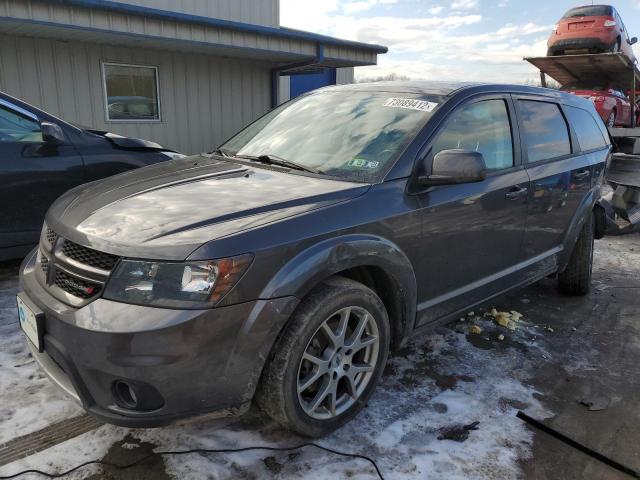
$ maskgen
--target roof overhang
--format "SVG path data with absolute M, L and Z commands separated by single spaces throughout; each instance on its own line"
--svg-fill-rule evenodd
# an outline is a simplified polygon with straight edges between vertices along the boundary
M 539 69 L 539 70 L 563 85 L 573 82 L 613 83 L 627 90 L 632 90 L 635 76 L 636 88 L 640 83 L 640 73 L 635 65 L 623 53 L 610 53 L 606 54 L 588 54 L 542 57 L 529 57 L 524 59 Z
M 56 39 L 66 41 L 79 41 L 130 47 L 152 48 L 173 51 L 196 52 L 226 57 L 251 59 L 267 62 L 275 67 L 299 63 L 314 63 L 316 68 L 374 65 L 377 61 L 377 55 L 387 51 L 386 47 L 356 42 L 285 28 L 271 27 L 172 12 L 106 0 L 6 0 L 11 8 L 7 8 L 8 16 L 0 16 L 0 33 Z M 31 4 L 47 4 L 49 8 L 31 8 Z M 320 49 L 324 52 L 319 62 L 317 53 Z

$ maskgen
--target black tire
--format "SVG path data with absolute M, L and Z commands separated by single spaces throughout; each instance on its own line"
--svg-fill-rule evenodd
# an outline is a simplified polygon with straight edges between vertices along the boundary
M 607 120 L 606 125 L 608 128 L 612 128 L 615 126 L 616 122 L 616 113 L 615 109 L 613 109 L 610 114 Z
M 620 52 L 621 48 L 621 43 L 620 39 L 617 39 L 611 47 L 610 50 L 611 53 L 616 53 Z
M 595 229 L 595 224 L 594 215 L 592 211 L 589 215 L 575 244 L 568 264 L 564 271 L 558 274 L 558 286 L 561 293 L 578 296 L 586 295 L 590 290 L 591 285 Z
M 389 320 L 384 304 L 374 292 L 362 284 L 343 277 L 332 277 L 315 288 L 301 303 L 281 334 L 264 369 L 255 399 L 258 406 L 272 418 L 286 428 L 308 437 L 320 437 L 335 430 L 354 418 L 366 404 L 380 378 L 386 362 L 389 350 L 390 333 Z M 348 396 L 340 397 L 355 402 L 341 413 L 334 412 L 334 418 L 319 419 L 312 417 L 301 405 L 300 394 L 298 390 L 303 356 L 317 336 L 321 328 L 332 315 L 348 307 L 352 307 L 366 310 L 373 318 L 378 334 L 378 345 L 375 364 L 367 383 L 363 384 L 361 394 L 352 400 Z

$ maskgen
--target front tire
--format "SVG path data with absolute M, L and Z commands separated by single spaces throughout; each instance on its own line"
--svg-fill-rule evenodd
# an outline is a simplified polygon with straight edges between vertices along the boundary
M 560 292 L 570 295 L 579 296 L 586 295 L 590 290 L 591 285 L 595 230 L 594 212 L 591 212 L 583 227 L 579 237 L 574 247 L 568 264 L 564 271 L 558 275 L 558 285 Z
M 607 127 L 612 128 L 615 126 L 616 122 L 616 111 L 614 110 L 612 110 L 607 120 L 607 124 L 606 122 Z
M 332 277 L 317 287 L 302 301 L 277 342 L 263 373 L 256 397 L 257 404 L 272 418 L 286 428 L 306 436 L 319 437 L 328 434 L 352 419 L 366 404 L 380 378 L 388 356 L 390 335 L 389 320 L 384 304 L 374 292 L 360 283 L 341 277 Z

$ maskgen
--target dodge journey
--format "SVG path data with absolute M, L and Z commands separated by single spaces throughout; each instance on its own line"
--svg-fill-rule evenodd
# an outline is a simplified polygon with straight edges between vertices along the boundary
M 33 356 L 50 378 L 100 420 L 132 427 L 160 426 L 185 417 L 241 414 L 253 402 L 284 427 L 309 436 L 322 436 L 349 421 L 365 406 L 381 376 L 390 349 L 398 349 L 411 334 L 450 320 L 476 304 L 553 275 L 563 293 L 581 295 L 589 290 L 594 239 L 602 236 L 602 216 L 597 201 L 611 149 L 609 136 L 591 101 L 562 92 L 523 86 L 403 82 L 336 86 L 308 93 L 270 111 L 212 152 L 154 165 L 74 188 L 63 195 L 47 211 L 38 247 L 22 263 L 18 304 L 21 325 Z

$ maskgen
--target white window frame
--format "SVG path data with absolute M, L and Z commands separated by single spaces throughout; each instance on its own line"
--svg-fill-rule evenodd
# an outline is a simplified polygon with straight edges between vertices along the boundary
M 158 66 L 150 65 L 132 64 L 112 62 L 106 62 L 101 62 L 102 77 L 105 120 L 108 123 L 127 123 L 125 124 L 138 123 L 162 123 L 162 113 L 160 95 L 159 74 L 159 70 Z M 108 100 L 108 94 L 106 82 L 106 66 L 113 66 L 146 68 L 153 69 L 155 74 L 156 99 L 158 110 L 158 118 L 145 120 L 143 119 L 109 119 Z

